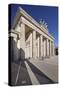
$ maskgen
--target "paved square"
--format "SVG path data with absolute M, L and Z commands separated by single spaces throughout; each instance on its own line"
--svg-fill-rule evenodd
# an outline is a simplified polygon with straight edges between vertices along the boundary
M 37 60 L 39 59 L 36 60 L 32 59 L 34 60 L 30 59 L 30 62 L 34 65 L 40 70 L 47 76 L 52 80 L 55 82 L 58 82 L 58 56 L 56 56 L 42 60 Z

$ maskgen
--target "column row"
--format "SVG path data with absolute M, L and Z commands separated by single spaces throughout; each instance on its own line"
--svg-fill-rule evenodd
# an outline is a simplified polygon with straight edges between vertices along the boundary
M 38 48 L 39 48 L 37 53 L 38 53 L 39 58 L 40 57 L 45 56 L 49 56 L 54 55 L 54 43 L 49 40 L 47 40 L 49 39 L 45 37 L 45 40 L 43 35 L 39 35 L 38 40 L 37 38 L 38 42 Z M 20 45 L 22 46 L 20 46 L 22 50 L 21 54 L 21 58 L 22 56 L 24 60 L 24 58 L 25 54 L 23 57 L 23 53 L 24 55 L 25 53 L 25 24 L 21 23 L 21 34 Z M 32 32 L 32 57 L 34 57 L 35 59 L 36 55 L 36 31 L 34 29 Z
M 33 31 L 33 43 L 32 41 L 33 45 L 33 52 L 32 50 L 33 54 L 33 57 L 36 57 L 36 52 L 38 53 L 38 55 L 37 56 L 41 57 L 44 56 L 53 56 L 54 54 L 54 43 L 47 38 L 45 38 L 45 40 L 43 35 L 39 35 L 38 40 L 37 38 L 38 42 L 39 45 L 38 46 L 38 49 L 39 47 L 38 52 L 36 51 L 36 35 L 36 31 Z

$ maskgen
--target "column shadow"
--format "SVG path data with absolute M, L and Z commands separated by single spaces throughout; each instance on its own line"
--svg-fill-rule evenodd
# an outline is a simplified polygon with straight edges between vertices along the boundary
M 49 78 L 42 72 L 36 67 L 31 63 L 30 62 L 30 61 L 26 59 L 26 60 L 30 67 L 33 72 L 38 80 L 40 84 L 51 84 L 58 83 L 53 81 Z

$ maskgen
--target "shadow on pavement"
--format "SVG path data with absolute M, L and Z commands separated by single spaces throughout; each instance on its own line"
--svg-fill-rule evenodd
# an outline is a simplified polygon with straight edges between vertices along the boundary
M 20 60 L 20 62 L 18 63 L 16 62 L 12 62 L 11 65 L 11 85 L 14 86 L 29 85 L 32 85 L 29 75 L 27 71 L 27 69 L 25 65 L 24 60 Z M 16 85 L 15 84 L 16 79 L 18 71 L 19 66 L 20 64 L 19 63 L 21 63 L 19 74 L 18 79 Z
M 30 61 L 26 59 L 26 60 L 30 67 L 33 72 L 40 83 L 41 84 L 54 84 L 55 82 L 50 79 L 45 75 L 42 73 L 44 72 L 42 72 L 38 69 L 31 63 L 29 62 Z

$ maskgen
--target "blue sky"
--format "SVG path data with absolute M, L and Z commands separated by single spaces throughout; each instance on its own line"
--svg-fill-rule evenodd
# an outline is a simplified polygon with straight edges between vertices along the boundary
M 54 41 L 55 47 L 58 46 L 58 7 L 46 6 L 39 6 L 35 5 L 37 6 L 29 5 L 24 5 L 16 4 L 12 4 L 11 7 L 11 26 L 13 24 L 14 18 L 16 14 L 18 7 L 21 6 L 25 11 L 26 9 L 26 12 L 30 15 L 38 22 L 42 19 L 47 23 L 48 23 L 48 29 L 49 33 L 56 39 Z

